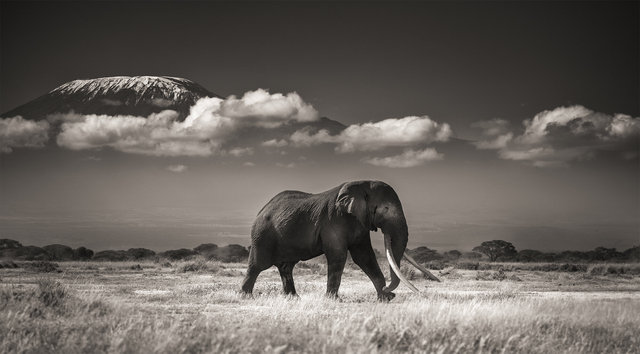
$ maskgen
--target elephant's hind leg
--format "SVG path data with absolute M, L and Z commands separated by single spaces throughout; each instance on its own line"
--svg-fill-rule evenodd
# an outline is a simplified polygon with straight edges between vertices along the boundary
M 250 295 L 252 292 L 257 278 L 261 271 L 257 266 L 251 265 L 247 268 L 247 272 L 242 284 L 242 292 L 247 295 Z
M 265 258 L 265 252 L 259 252 L 256 246 L 252 245 L 250 252 L 249 259 L 249 264 L 247 270 L 247 272 L 242 284 L 242 292 L 248 295 L 252 293 L 257 278 L 262 271 L 268 269 L 272 264 L 266 256 Z
M 290 295 L 297 295 L 294 284 L 293 275 L 292 276 L 293 269 L 297 262 L 285 262 L 277 265 L 282 281 L 285 294 Z

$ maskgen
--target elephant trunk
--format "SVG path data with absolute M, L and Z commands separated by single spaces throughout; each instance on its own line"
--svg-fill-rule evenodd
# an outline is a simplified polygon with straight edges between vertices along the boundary
M 390 266 L 391 281 L 385 290 L 387 291 L 391 291 L 395 290 L 401 281 L 412 290 L 416 292 L 420 291 L 414 286 L 404 277 L 400 271 L 399 265 L 404 255 L 408 239 L 408 231 L 405 219 L 404 219 L 403 215 L 398 222 L 390 226 L 386 225 L 381 229 L 384 235 L 385 253 Z

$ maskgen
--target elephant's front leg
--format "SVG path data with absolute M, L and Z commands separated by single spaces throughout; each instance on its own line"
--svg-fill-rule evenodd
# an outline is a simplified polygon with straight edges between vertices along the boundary
M 343 272 L 346 261 L 347 255 L 346 248 L 342 250 L 340 249 L 325 251 L 328 267 L 328 272 L 327 291 L 326 293 L 328 297 L 337 298 Z
M 395 297 L 394 293 L 388 291 L 384 291 L 385 283 L 385 278 L 378 264 L 375 253 L 372 247 L 370 237 L 368 236 L 362 238 L 362 240 L 356 244 L 354 244 L 349 247 L 349 251 L 354 262 L 362 269 L 372 282 L 376 290 L 379 300 L 384 301 L 389 301 Z

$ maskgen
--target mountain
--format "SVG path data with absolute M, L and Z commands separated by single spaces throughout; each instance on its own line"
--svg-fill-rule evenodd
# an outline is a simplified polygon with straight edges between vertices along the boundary
M 221 97 L 190 80 L 182 78 L 160 76 L 116 76 L 83 80 L 76 80 L 63 84 L 46 94 L 1 115 L 3 118 L 14 117 L 19 115 L 26 119 L 37 120 L 45 119 L 47 115 L 54 113 L 66 113 L 70 111 L 83 114 L 132 115 L 143 116 L 169 109 L 177 111 L 182 119 L 188 115 L 190 107 L 199 99 L 203 97 Z

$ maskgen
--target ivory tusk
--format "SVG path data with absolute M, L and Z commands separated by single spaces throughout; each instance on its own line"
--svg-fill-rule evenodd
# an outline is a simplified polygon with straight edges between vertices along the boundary
M 387 244 L 389 239 L 387 236 L 385 239 L 385 246 L 386 256 L 390 266 L 399 279 L 414 292 L 419 293 L 420 291 L 404 277 L 400 271 L 400 270 L 393 257 L 390 250 L 390 245 Z
M 404 258 L 410 263 L 426 275 L 429 279 L 435 281 L 440 282 L 442 281 L 431 273 L 431 272 L 421 265 L 405 252 L 404 254 Z

